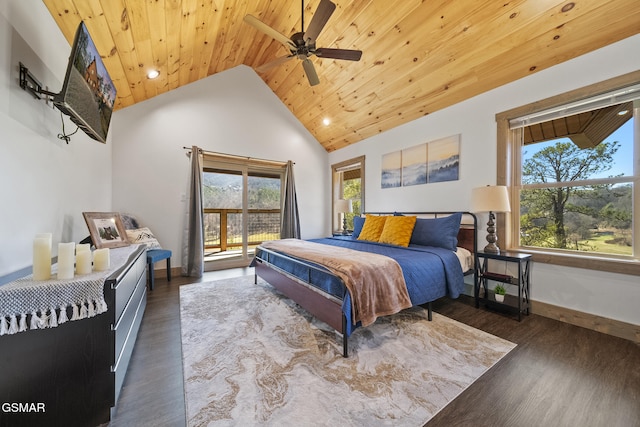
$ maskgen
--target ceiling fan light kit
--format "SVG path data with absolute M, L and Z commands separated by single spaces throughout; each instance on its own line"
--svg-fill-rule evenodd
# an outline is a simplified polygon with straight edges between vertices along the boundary
M 316 39 L 335 10 L 336 5 L 329 0 L 321 0 L 306 32 L 304 30 L 304 0 L 302 0 L 302 31 L 294 34 L 289 38 L 285 36 L 252 15 L 245 15 L 244 21 L 258 30 L 278 41 L 289 50 L 289 54 L 257 67 L 256 71 L 262 72 L 281 64 L 295 57 L 301 60 L 307 78 L 311 86 L 317 85 L 320 81 L 310 57 L 314 55 L 320 58 L 328 58 L 342 60 L 359 61 L 362 55 L 362 51 L 358 50 L 327 48 L 316 48 Z

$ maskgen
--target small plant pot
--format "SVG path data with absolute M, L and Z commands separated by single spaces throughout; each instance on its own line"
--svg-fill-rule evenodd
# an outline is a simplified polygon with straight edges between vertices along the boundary
M 504 302 L 504 298 L 505 296 L 501 294 L 495 294 L 495 300 L 498 302 L 502 302 L 500 303 Z

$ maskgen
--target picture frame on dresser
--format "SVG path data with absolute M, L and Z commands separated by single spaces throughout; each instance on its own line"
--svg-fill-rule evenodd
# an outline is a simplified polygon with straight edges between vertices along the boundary
M 106 248 L 113 248 L 127 246 L 129 245 L 126 231 L 119 213 L 115 212 L 83 212 L 83 216 L 88 227 L 93 244 L 97 249 Z

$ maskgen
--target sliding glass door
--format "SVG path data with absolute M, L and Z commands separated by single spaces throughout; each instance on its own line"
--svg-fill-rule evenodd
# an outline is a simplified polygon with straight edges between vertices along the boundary
M 210 160 L 205 159 L 203 179 L 204 232 L 205 236 L 204 252 L 205 256 L 205 271 L 246 266 L 250 263 L 255 247 L 265 240 L 280 239 L 281 208 L 283 168 Z

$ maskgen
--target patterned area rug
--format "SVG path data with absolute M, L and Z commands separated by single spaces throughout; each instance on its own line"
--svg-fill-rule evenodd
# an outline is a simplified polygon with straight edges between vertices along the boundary
M 261 280 L 254 286 L 253 275 L 219 281 L 181 286 L 180 294 L 183 362 L 185 385 L 187 422 L 188 426 L 261 425 L 420 426 L 425 423 L 511 350 L 514 344 L 435 313 L 431 323 L 426 318 L 426 310 L 419 307 L 379 319 L 372 326 L 357 329 L 349 339 L 350 358 L 342 358 L 341 337 L 327 325 L 314 319 L 305 311 Z

